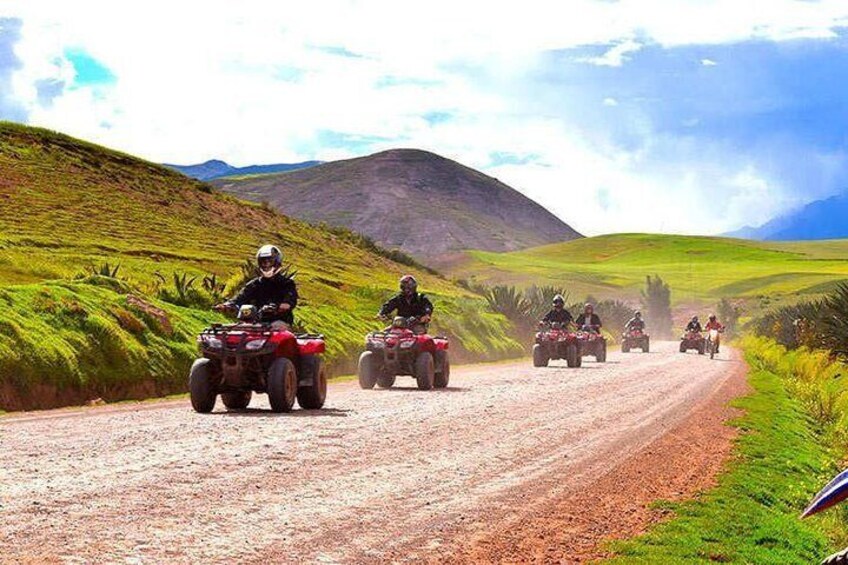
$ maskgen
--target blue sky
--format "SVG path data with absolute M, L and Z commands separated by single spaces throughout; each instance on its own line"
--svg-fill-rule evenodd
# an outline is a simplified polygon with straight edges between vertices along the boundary
M 351 157 L 397 146 L 426 148 L 485 171 L 531 196 L 583 232 L 648 231 L 719 233 L 748 224 L 757 225 L 796 206 L 848 189 L 845 123 L 848 111 L 843 90 L 848 74 L 848 3 L 832 1 L 758 0 L 736 1 L 605 0 L 531 1 L 526 4 L 436 1 L 427 11 L 406 11 L 382 0 L 366 3 L 337 0 L 294 7 L 267 2 L 211 2 L 203 13 L 165 1 L 119 7 L 11 1 L 0 12 L 0 117 L 54 128 L 158 161 L 191 163 L 217 157 L 237 165 Z

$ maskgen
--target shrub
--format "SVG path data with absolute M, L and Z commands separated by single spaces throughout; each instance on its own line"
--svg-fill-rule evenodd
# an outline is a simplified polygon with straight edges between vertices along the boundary
M 660 339 L 667 339 L 671 337 L 673 324 L 671 308 L 670 287 L 657 275 L 653 277 L 649 275 L 646 279 L 646 286 L 642 293 L 642 299 L 643 305 L 646 311 L 646 322 L 651 326 L 653 334 Z

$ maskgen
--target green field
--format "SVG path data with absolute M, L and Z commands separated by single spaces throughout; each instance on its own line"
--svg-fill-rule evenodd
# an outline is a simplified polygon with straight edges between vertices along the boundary
M 217 299 L 201 287 L 203 277 L 213 274 L 227 285 L 223 295 L 232 295 L 243 278 L 241 267 L 261 243 L 279 244 L 298 281 L 302 301 L 296 315 L 304 329 L 327 334 L 329 359 L 340 369 L 350 369 L 366 332 L 379 324 L 373 319 L 379 304 L 395 290 L 400 275 L 411 271 L 436 304 L 435 330 L 451 335 L 455 358 L 468 360 L 520 354 L 522 347 L 511 336 L 512 326 L 502 317 L 486 310 L 482 297 L 415 266 L 399 264 L 352 234 L 332 232 L 285 217 L 263 206 L 242 202 L 161 166 L 50 131 L 0 122 L 0 408 L 45 407 L 97 396 L 113 399 L 183 391 L 189 362 L 195 353 L 194 334 L 210 321 L 221 319 L 207 309 Z M 173 327 L 167 332 L 128 299 L 131 294 L 166 312 Z M 175 300 L 174 274 L 196 279 L 187 301 Z M 105 263 L 119 267 L 116 280 L 90 274 Z
M 637 298 L 647 275 L 658 274 L 671 285 L 674 303 L 709 302 L 722 297 L 752 299 L 767 296 L 778 300 L 822 293 L 832 288 L 837 281 L 848 279 L 848 240 L 813 242 L 761 242 L 713 237 L 641 234 L 618 234 L 588 238 L 508 253 L 470 251 L 442 268 L 453 276 L 476 282 L 510 284 L 521 286 L 548 284 L 561 285 L 578 297 L 591 294 L 599 298 Z

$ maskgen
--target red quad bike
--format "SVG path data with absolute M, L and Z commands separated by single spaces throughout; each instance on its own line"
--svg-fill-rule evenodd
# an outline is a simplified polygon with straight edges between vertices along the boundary
M 192 366 L 189 379 L 191 403 L 196 412 L 207 413 L 213 410 L 219 393 L 226 408 L 237 410 L 247 408 L 253 392 L 268 394 L 272 412 L 290 412 L 296 399 L 302 409 L 320 409 L 325 401 L 327 390 L 327 377 L 320 355 L 326 350 L 323 335 L 309 334 L 294 334 L 285 324 L 264 322 L 263 318 L 276 311 L 276 305 L 265 306 L 258 313 L 255 307 L 246 305 L 240 308 L 237 322 L 233 324 L 214 324 L 199 334 L 198 342 L 202 356 Z
M 376 385 L 387 390 L 393 386 L 398 375 L 406 375 L 415 377 L 419 390 L 429 390 L 433 388 L 444 388 L 448 386 L 450 374 L 450 367 L 447 338 L 442 336 L 431 336 L 426 333 L 415 333 L 412 328 L 421 323 L 417 318 L 395 317 L 390 327 L 384 330 L 367 334 L 365 341 L 366 349 L 360 356 L 358 366 L 358 380 L 362 389 L 371 389 Z
M 627 330 L 622 336 L 621 349 L 622 353 L 627 353 L 631 351 L 631 349 L 640 349 L 644 353 L 648 353 L 650 348 L 650 336 L 642 330 Z
M 594 356 L 597 362 L 602 363 L 606 361 L 607 349 L 607 343 L 605 337 L 601 335 L 597 327 L 585 325 L 576 334 L 579 345 L 579 349 L 581 356 Z
M 679 350 L 682 354 L 692 349 L 697 350 L 698 354 L 703 355 L 706 350 L 706 340 L 700 332 L 687 332 L 681 337 Z
M 568 367 L 573 368 L 582 366 L 582 358 L 580 352 L 580 346 L 576 334 L 568 329 L 568 324 L 540 322 L 540 329 L 535 336 L 535 343 L 533 347 L 533 367 L 547 367 L 550 360 L 565 359 Z

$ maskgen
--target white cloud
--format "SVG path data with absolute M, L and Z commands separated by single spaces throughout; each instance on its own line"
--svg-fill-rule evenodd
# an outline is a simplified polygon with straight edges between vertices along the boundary
M 706 58 L 702 59 L 701 60 L 701 64 L 704 66 L 715 66 L 719 64 L 716 61 Z
M 158 161 L 195 162 L 216 156 L 237 164 L 337 158 L 398 144 L 431 149 L 475 166 L 486 167 L 493 152 L 540 155 L 536 164 L 501 166 L 488 171 L 529 194 L 586 233 L 622 230 L 721 231 L 744 219 L 750 202 L 732 195 L 752 189 L 736 177 L 747 163 L 704 162 L 700 148 L 693 148 L 691 160 L 664 171 L 650 168 L 642 155 L 658 142 L 647 118 L 632 127 L 642 129 L 644 146 L 622 151 L 596 131 L 582 131 L 566 116 L 539 115 L 531 97 L 515 94 L 523 77 L 551 50 L 613 45 L 590 63 L 614 67 L 624 65 L 645 45 L 721 44 L 756 39 L 828 38 L 848 22 L 848 7 L 843 1 L 737 0 L 530 1 L 520 4 L 436 0 L 423 9 L 381 0 L 360 3 L 353 0 L 293 3 L 214 0 L 203 4 L 154 1 L 134 4 L 122 3 L 6 0 L 2 13 L 23 17 L 22 39 L 15 49 L 24 67 L 14 75 L 14 95 L 28 110 L 30 122 L 61 130 Z M 82 47 L 117 76 L 116 85 L 68 89 L 48 107 L 40 106 L 34 83 L 45 78 L 71 82 L 75 72 L 62 54 L 67 47 Z M 722 186 L 731 208 L 704 208 L 692 205 L 713 181 Z M 330 145 L 321 136 L 329 131 L 385 142 Z M 431 124 L 421 117 L 429 113 L 449 113 L 452 120 Z M 323 48 L 340 48 L 362 57 L 345 57 Z M 604 97 L 601 106 L 617 106 L 620 97 Z M 380 87 L 390 76 L 394 85 Z M 610 195 L 603 208 L 601 194 Z

